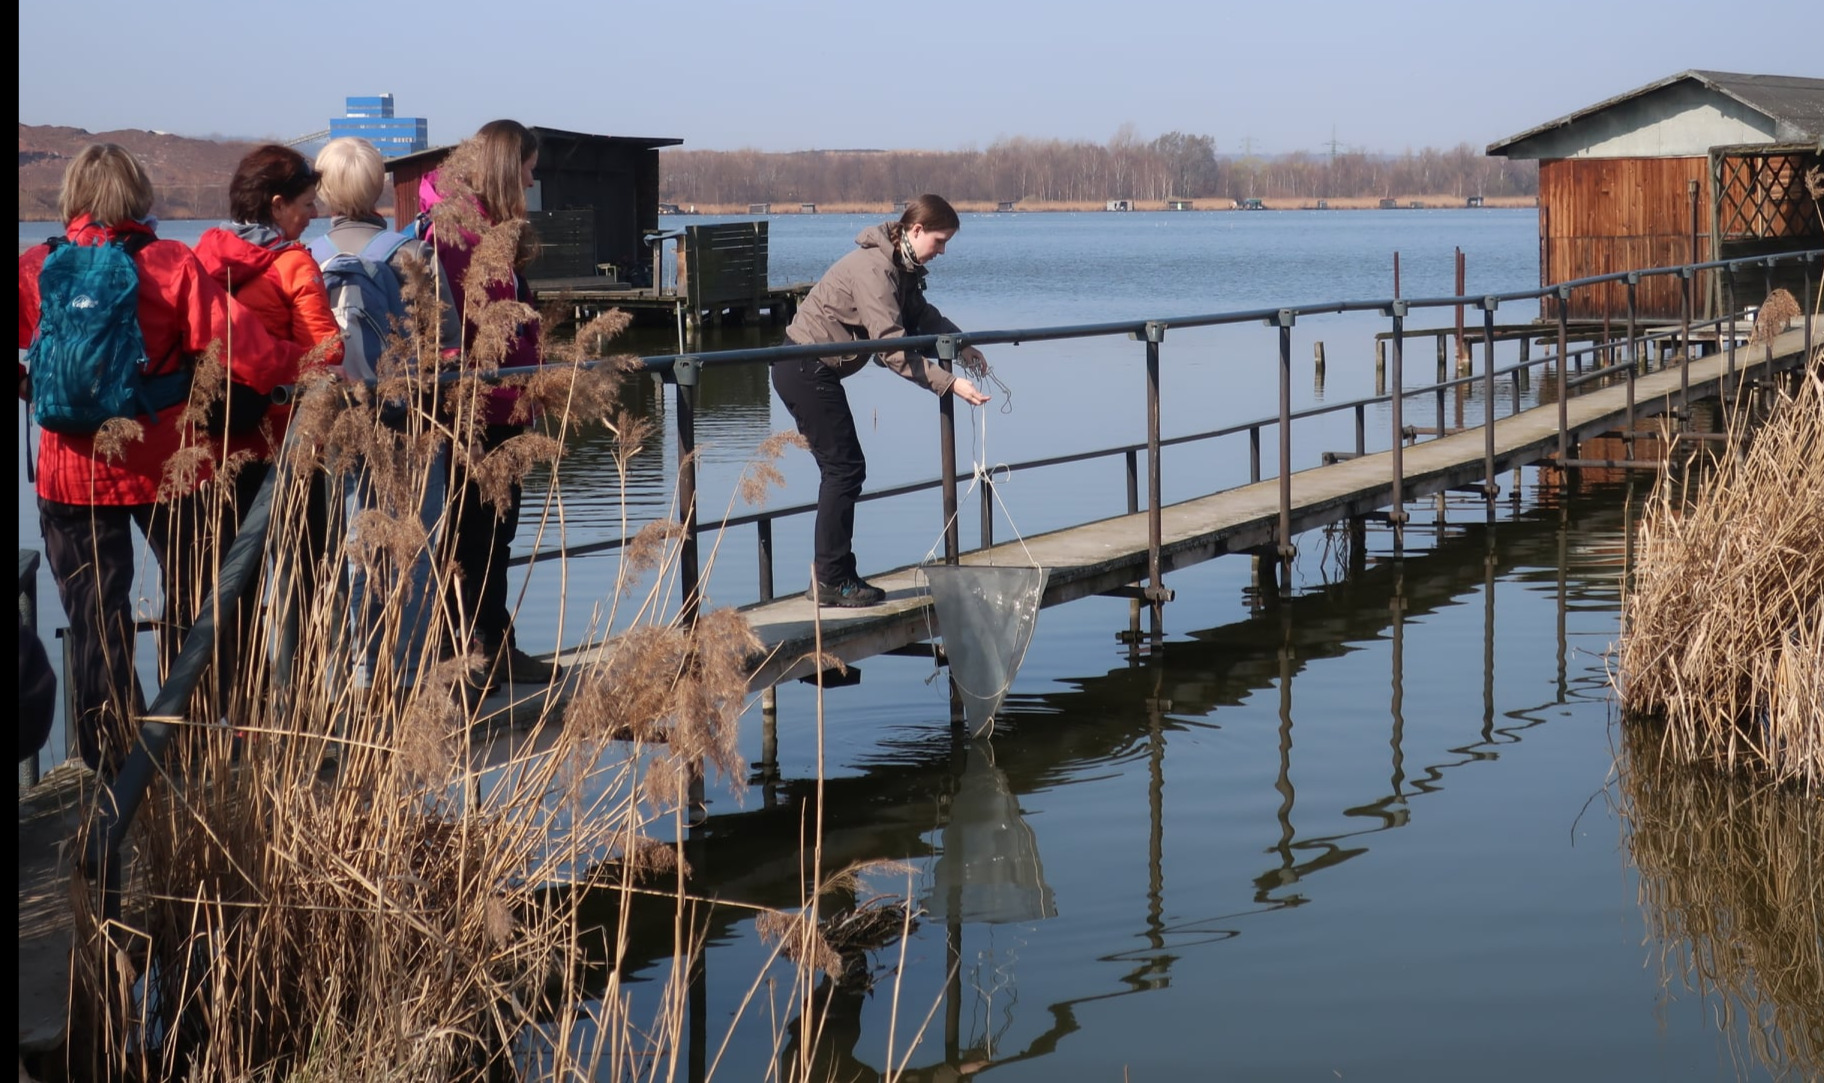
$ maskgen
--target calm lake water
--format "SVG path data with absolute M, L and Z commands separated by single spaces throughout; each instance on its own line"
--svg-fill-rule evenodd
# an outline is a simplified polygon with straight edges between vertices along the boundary
M 1765 1077 L 1764 1067 L 1734 1056 L 1699 997 L 1663 977 L 1643 920 L 1612 766 L 1618 737 L 1605 654 L 1615 639 L 1628 507 L 1646 490 L 1594 483 L 1568 495 L 1528 471 L 1507 479 L 1492 527 L 1478 499 L 1414 505 L 1406 558 L 1395 559 L 1385 530 L 1301 536 L 1292 598 L 1259 606 L 1246 560 L 1230 557 L 1176 573 L 1158 643 L 1124 643 L 1130 604 L 1100 597 L 1046 610 L 991 744 L 952 741 L 945 685 L 927 659 L 869 659 L 859 685 L 826 693 L 828 864 L 895 858 L 913 866 L 910 890 L 925 910 L 900 974 L 898 1047 L 933 1012 L 906 1079 L 941 1080 L 989 1070 L 995 1080 L 1726 1080 Z M 1407 297 L 1453 294 L 1453 249 L 1464 249 L 1472 294 L 1538 285 L 1535 212 L 1468 211 L 974 215 L 933 270 L 928 297 L 965 329 L 1022 328 L 1390 296 L 1397 249 Z M 994 348 L 989 357 L 1012 392 L 968 417 L 959 459 L 994 464 L 1144 439 L 1143 344 L 1112 338 Z M 815 691 L 796 682 L 778 690 L 777 761 L 764 766 L 758 703 L 742 726 L 752 785 L 741 799 L 715 787 L 699 868 L 708 894 L 784 907 L 799 899 L 796 840 L 815 774 Z M 1169 437 L 1276 412 L 1276 332 L 1257 326 L 1168 333 L 1163 350 L 1164 427 Z M 760 440 L 791 423 L 757 367 L 705 373 L 700 421 L 705 519 L 717 517 Z M 869 455 L 871 489 L 937 475 L 935 412 L 930 396 L 877 369 L 847 383 Z M 999 476 L 1003 538 L 1122 512 L 1126 492 L 1118 461 Z M 1372 392 L 1374 317 L 1302 320 L 1295 331 L 1295 407 Z M 746 911 L 718 908 L 706 961 L 708 1049 L 712 1056 L 767 953 Z M 564 600 L 551 575 L 531 575 L 520 638 L 535 650 L 581 634 L 615 570 L 609 556 L 573 563 Z M 856 544 L 865 571 L 914 563 L 942 544 L 936 494 L 863 504 Z M 893 975 L 871 996 L 834 997 L 823 1059 L 845 1079 L 878 1079 L 886 1058 Z M 600 444 L 578 447 L 563 472 L 564 523 L 547 525 L 542 545 L 614 535 L 622 507 Z M 770 220 L 774 280 L 808 282 L 842 254 L 869 217 L 789 216 Z M 1247 479 L 1246 441 L 1231 438 L 1169 450 L 1162 460 L 1168 502 Z M 762 1079 L 789 1010 L 753 1011 L 734 1032 L 718 1078 Z M 729 531 L 709 578 L 713 604 L 744 604 L 756 594 L 752 529 Z M 624 505 L 635 523 L 664 511 L 675 449 L 664 441 L 642 453 Z M 802 590 L 810 557 L 808 517 L 778 524 L 778 591 Z M 1353 442 L 1353 420 L 1346 413 L 1298 427 L 1295 466 Z M 815 500 L 816 473 L 806 453 L 790 452 L 774 507 Z M 639 976 L 662 979 L 669 930 L 635 943 Z M 1432 373 L 1428 338 L 1408 348 L 1409 384 Z M 36 514 L 21 475 L 21 547 L 36 546 Z M 1450 398 L 1451 424 L 1481 418 L 1480 393 Z M 1315 382 L 1309 358 L 1314 340 L 1327 344 L 1328 379 Z M 60 621 L 48 575 L 40 581 L 46 628 Z M 656 1012 L 657 980 L 634 985 L 635 1004 Z M 1370 412 L 1370 449 L 1385 446 L 1386 414 Z M 634 338 L 643 353 L 670 349 L 664 331 Z M 194 238 L 201 226 L 171 222 L 165 235 Z M 964 545 L 975 539 L 974 505 L 964 505 Z M 1407 423 L 1427 425 L 1428 403 L 1408 406 Z M 22 222 L 21 245 L 45 231 Z M 1270 435 L 1261 469 L 1276 468 Z

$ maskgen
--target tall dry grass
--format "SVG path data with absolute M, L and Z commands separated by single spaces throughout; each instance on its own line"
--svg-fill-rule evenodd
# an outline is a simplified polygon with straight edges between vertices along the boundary
M 1618 769 L 1620 804 L 1631 861 L 1639 873 L 1640 902 L 1666 985 L 1695 991 L 1727 1038 L 1739 1073 L 1758 1063 L 1775 1079 L 1797 1081 L 1824 1078 L 1824 897 L 1824 812 L 1816 798 L 1783 786 L 1718 775 L 1709 769 L 1673 761 L 1652 726 L 1624 723 Z
M 744 772 L 734 742 L 756 638 L 737 612 L 709 608 L 688 626 L 669 616 L 681 533 L 675 519 L 642 528 L 605 597 L 591 598 L 588 643 L 606 646 L 554 687 L 530 690 L 536 719 L 506 762 L 484 768 L 470 746 L 481 658 L 462 655 L 467 615 L 452 609 L 454 565 L 441 560 L 436 538 L 456 509 L 446 506 L 428 531 L 419 510 L 442 497 L 440 457 L 471 466 L 490 505 L 535 469 L 550 473 L 545 500 L 525 513 L 540 538 L 560 533 L 565 446 L 581 427 L 606 427 L 615 437 L 623 493 L 628 463 L 653 431 L 620 402 L 625 363 L 584 367 L 626 324 L 613 313 L 546 347 L 542 370 L 512 379 L 541 421 L 524 435 L 483 455 L 480 410 L 510 339 L 537 314 L 507 301 L 463 313 L 481 328 L 459 380 L 440 386 L 438 291 L 427 270 L 408 274 L 408 317 L 382 363 L 383 383 L 371 392 L 320 375 L 304 380 L 275 492 L 259 620 L 220 701 L 212 683 L 200 691 L 134 828 L 123 918 L 110 922 L 81 905 L 72 1077 L 236 1083 L 252 1080 L 671 1079 L 682 1071 L 686 995 L 709 901 L 693 896 L 685 853 L 693 780 L 717 771 L 738 791 Z M 807 838 L 806 906 L 768 926 L 782 931 L 767 984 L 803 1007 L 832 955 L 818 928 L 825 879 L 815 832 Z M 654 894 L 673 901 L 680 946 L 653 1002 L 639 1010 L 612 961 L 627 957 L 633 896 Z M 472 283 L 510 273 L 521 226 L 480 222 L 459 190 L 432 215 L 446 237 L 459 225 L 478 234 Z M 306 510 L 312 485 L 339 491 L 358 474 L 373 492 L 352 521 L 337 522 L 322 553 L 308 545 Z M 345 585 L 353 568 L 384 603 L 370 627 L 351 620 Z M 187 454 L 180 469 L 214 468 L 204 498 L 225 503 L 236 464 L 205 461 Z M 618 923 L 606 929 L 584 921 L 583 900 L 606 893 L 620 900 Z M 190 550 L 194 583 L 216 571 L 221 548 L 200 543 Z M 421 591 L 431 634 L 415 636 L 401 616 Z M 757 499 L 777 471 L 762 461 L 746 494 Z M 375 637 L 366 678 L 355 663 L 363 634 Z M 409 404 L 404 423 L 382 420 L 385 402 Z M 444 170 L 459 177 L 473 148 L 461 148 Z M 562 563 L 531 574 L 566 577 Z
M 1727 438 L 1700 484 L 1687 472 L 1664 471 L 1642 516 L 1632 585 L 1626 595 L 1619 655 L 1621 703 L 1626 713 L 1661 723 L 1665 748 L 1676 762 L 1710 764 L 1801 787 L 1812 795 L 1824 791 L 1824 474 L 1817 455 L 1824 442 L 1824 357 L 1815 357 L 1793 391 L 1781 391 L 1766 420 L 1752 425 L 1745 409 L 1730 411 Z

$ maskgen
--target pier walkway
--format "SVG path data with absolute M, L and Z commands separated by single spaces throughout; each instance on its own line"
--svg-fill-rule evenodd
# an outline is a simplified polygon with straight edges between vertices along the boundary
M 1040 564 L 1049 572 L 1043 607 L 1106 592 L 1116 592 L 1147 579 L 1150 555 L 1148 514 L 1141 511 L 960 554 L 961 564 Z M 1193 565 L 1222 555 L 1255 551 L 1276 544 L 1281 524 L 1278 477 L 1161 508 L 1161 572 Z M 822 609 L 822 650 L 849 663 L 930 639 L 940 631 L 918 568 L 908 566 L 869 578 L 889 594 L 886 604 L 865 610 Z M 1390 508 L 1395 498 L 1391 449 L 1297 472 L 1290 476 L 1290 528 L 1295 533 Z M 807 595 L 796 595 L 743 608 L 767 652 L 754 669 L 750 687 L 757 689 L 813 672 L 806 658 L 813 650 L 816 613 Z M 1409 500 L 1489 481 L 1486 437 L 1480 426 L 1402 448 L 1402 497 Z M 1677 409 L 1682 402 L 1717 396 L 1730 376 L 1731 358 L 1721 353 L 1692 360 L 1688 375 L 1673 366 L 1636 379 L 1633 413 L 1642 418 Z M 1493 475 L 1556 458 L 1560 437 L 1558 404 L 1551 402 L 1494 422 Z M 1622 383 L 1571 397 L 1564 403 L 1569 444 L 1623 428 L 1629 415 L 1628 386 Z M 1776 340 L 1757 368 L 1791 369 L 1802 363 L 1804 333 L 1792 329 Z M 1749 354 L 1744 348 L 1733 362 L 1739 370 Z M 566 659 L 583 662 L 590 651 Z

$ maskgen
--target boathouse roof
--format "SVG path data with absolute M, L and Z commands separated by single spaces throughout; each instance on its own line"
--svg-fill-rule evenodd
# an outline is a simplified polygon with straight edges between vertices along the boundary
M 1660 157 L 1703 156 L 1714 146 L 1770 143 L 1787 144 L 1824 144 L 1824 78 L 1734 73 L 1690 69 L 1570 113 L 1488 146 L 1486 154 L 1521 159 Z
M 599 145 L 621 147 L 631 149 L 651 149 L 679 145 L 684 141 L 680 138 L 600 135 L 563 130 L 534 125 L 529 127 L 538 137 L 541 143 L 583 141 Z M 389 170 L 440 161 L 452 151 L 457 144 L 445 144 L 389 160 L 386 164 Z

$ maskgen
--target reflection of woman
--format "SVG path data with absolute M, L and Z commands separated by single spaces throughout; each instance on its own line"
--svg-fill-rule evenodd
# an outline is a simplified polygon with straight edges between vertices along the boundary
M 450 501 L 444 542 L 460 573 L 451 595 L 451 609 L 466 625 L 457 636 L 458 646 L 479 651 L 484 661 L 483 686 L 499 683 L 544 684 L 558 676 L 558 666 L 531 657 L 518 647 L 512 612 L 508 604 L 507 570 L 511 544 L 517 532 L 523 492 L 517 480 L 509 486 L 508 499 L 498 505 L 484 501 L 483 490 L 463 463 L 453 459 L 450 465 Z M 528 227 L 508 273 L 485 282 L 486 297 L 467 297 L 470 264 L 482 237 L 465 229 L 432 226 L 431 235 L 443 282 L 447 284 L 454 310 L 463 317 L 461 343 L 445 341 L 446 352 L 457 347 L 471 369 L 522 368 L 540 363 L 539 330 L 535 320 L 517 326 L 503 357 L 475 359 L 479 310 L 491 301 L 532 301 L 521 270 L 537 250 Z M 456 178 L 471 194 L 487 227 L 528 218 L 525 191 L 533 185 L 539 150 L 537 134 L 513 120 L 495 120 L 483 126 L 472 139 L 472 174 Z M 480 403 L 479 452 L 484 455 L 525 431 L 525 424 L 511 422 L 516 391 L 500 387 Z M 447 197 L 435 171 L 420 183 L 420 204 L 426 211 Z
M 856 239 L 857 249 L 840 259 L 809 292 L 785 334 L 793 344 L 818 344 L 955 332 L 959 329 L 923 298 L 927 263 L 942 254 L 961 224 L 956 212 L 943 198 L 927 194 L 910 201 L 900 220 L 865 229 Z M 774 385 L 808 443 L 822 473 L 815 527 L 815 591 L 821 604 L 845 607 L 871 606 L 883 601 L 884 592 L 860 579 L 852 547 L 855 505 L 865 478 L 865 460 L 842 380 L 862 369 L 867 355 L 774 361 L 771 372 Z M 976 406 L 989 399 L 969 379 L 952 374 L 912 350 L 881 356 L 883 365 L 939 395 L 949 392 Z M 970 346 L 961 355 L 965 364 L 981 364 L 981 353 Z
M 176 381 L 176 395 L 154 394 L 155 412 L 140 415 L 138 435 L 111 449 L 102 435 L 43 431 L 38 446 L 37 497 L 46 552 L 69 622 L 70 682 L 74 712 L 70 721 L 82 758 L 90 767 L 108 770 L 119 765 L 131 738 L 130 721 L 146 710 L 134 665 L 134 527 L 140 530 L 162 578 L 165 610 L 160 647 L 167 661 L 176 645 L 173 630 L 186 626 L 207 585 L 208 560 L 190 556 L 213 537 L 193 486 L 160 499 L 168 462 L 194 438 L 183 416 L 188 383 L 184 365 L 215 343 L 232 343 L 236 377 L 262 393 L 291 378 L 300 350 L 273 340 L 244 313 L 231 317 L 229 300 L 184 244 L 158 240 L 150 213 L 155 192 L 140 162 L 121 146 L 97 143 L 81 150 L 65 172 L 59 203 L 68 243 L 89 245 L 119 242 L 131 256 L 137 272 L 137 310 L 149 392 Z M 32 345 L 41 325 L 41 274 L 52 249 L 40 244 L 19 256 L 18 299 L 19 347 Z M 21 371 L 21 395 L 29 398 L 28 373 Z

